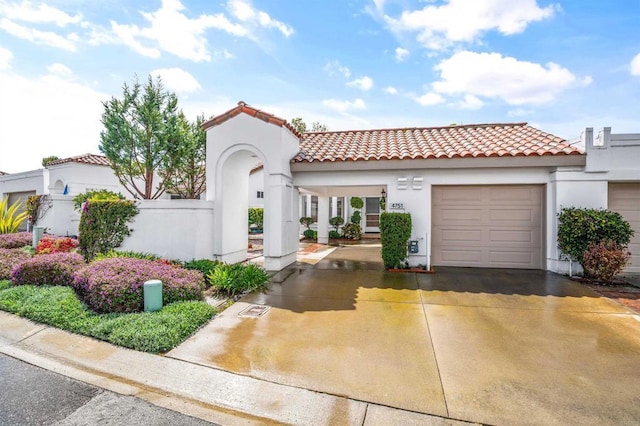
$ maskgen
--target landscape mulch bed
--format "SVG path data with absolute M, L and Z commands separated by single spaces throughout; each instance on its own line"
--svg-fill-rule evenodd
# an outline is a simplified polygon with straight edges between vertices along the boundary
M 602 296 L 612 299 L 638 313 L 640 313 L 640 288 L 634 286 L 624 281 L 615 281 L 611 284 L 605 284 L 584 278 L 573 277 L 572 280 L 578 281 L 584 284 Z

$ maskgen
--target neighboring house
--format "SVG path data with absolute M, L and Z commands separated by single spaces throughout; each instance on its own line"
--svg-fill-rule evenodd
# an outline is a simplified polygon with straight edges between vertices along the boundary
M 8 197 L 9 206 L 16 202 L 22 202 L 20 211 L 25 211 L 27 198 L 32 195 L 44 194 L 48 192 L 49 178 L 49 174 L 47 169 L 39 169 L 30 171 L 0 175 L 0 198 Z M 27 230 L 28 223 L 23 223 L 20 229 L 22 231 Z

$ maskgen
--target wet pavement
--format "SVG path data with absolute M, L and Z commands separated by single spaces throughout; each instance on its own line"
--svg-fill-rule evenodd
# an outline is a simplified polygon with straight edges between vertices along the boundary
M 635 372 L 640 371 L 640 321 L 638 315 L 579 284 L 558 275 L 542 271 L 437 268 L 435 275 L 383 272 L 378 246 L 342 246 L 314 264 L 299 263 L 286 270 L 267 293 L 247 296 L 166 356 L 268 381 L 421 413 L 492 424 L 628 424 L 640 422 L 640 383 Z M 263 316 L 254 318 L 237 315 L 253 303 L 272 307 Z

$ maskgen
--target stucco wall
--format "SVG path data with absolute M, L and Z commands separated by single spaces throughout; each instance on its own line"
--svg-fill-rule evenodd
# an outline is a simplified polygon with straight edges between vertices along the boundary
M 47 169 L 39 169 L 37 170 L 29 171 L 11 174 L 0 176 L 0 196 L 5 196 L 10 193 L 34 191 L 38 194 L 48 193 L 48 188 L 49 174 Z
M 214 211 L 212 202 L 197 200 L 144 200 L 139 202 L 139 213 L 131 224 L 132 234 L 126 238 L 119 250 L 129 250 L 153 253 L 160 256 L 171 259 L 189 260 L 203 258 L 212 258 L 214 237 L 213 232 L 213 219 Z

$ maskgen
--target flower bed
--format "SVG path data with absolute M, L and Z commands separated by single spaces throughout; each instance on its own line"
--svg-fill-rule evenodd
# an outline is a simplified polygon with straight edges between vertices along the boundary
M 30 259 L 31 257 L 30 253 L 25 252 L 20 249 L 0 249 L 0 280 L 9 279 L 11 278 L 11 272 L 12 268 Z
M 85 265 L 83 257 L 76 253 L 54 253 L 54 254 L 35 256 L 13 267 L 11 274 L 11 280 L 14 285 L 34 285 L 38 286 L 47 285 L 53 285 L 68 286 L 72 285 L 74 273 L 79 269 Z
M 32 234 L 29 232 L 17 232 L 19 233 L 0 234 L 0 248 L 10 249 L 15 248 L 19 248 L 33 244 L 32 243 Z

